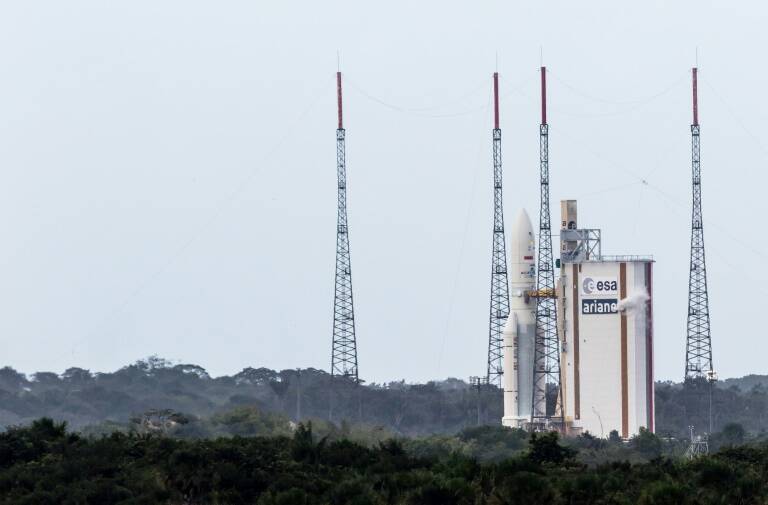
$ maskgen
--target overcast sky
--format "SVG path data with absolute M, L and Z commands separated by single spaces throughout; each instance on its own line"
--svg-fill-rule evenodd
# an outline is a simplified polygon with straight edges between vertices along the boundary
M 762 315 L 766 298 L 765 170 L 768 73 L 762 64 L 768 40 L 763 2 L 652 1 L 638 2 L 373 2 L 133 1 L 3 2 L 0 15 L 0 362 L 28 373 L 76 366 L 107 372 L 149 355 L 199 364 L 215 375 L 235 373 L 246 366 L 329 368 L 335 244 L 335 75 L 338 49 L 345 78 L 350 232 L 360 372 L 365 381 L 419 380 L 484 374 L 486 360 L 492 214 L 491 113 L 488 104 L 497 55 L 501 84 L 506 223 L 523 207 L 538 216 L 538 71 L 541 55 L 549 71 L 549 113 L 553 216 L 558 220 L 560 199 L 578 199 L 580 225 L 602 229 L 604 254 L 652 254 L 655 259 L 655 347 L 657 379 L 680 379 L 683 374 L 690 228 L 690 74 L 698 46 L 704 212 L 715 368 L 724 377 L 766 372 Z

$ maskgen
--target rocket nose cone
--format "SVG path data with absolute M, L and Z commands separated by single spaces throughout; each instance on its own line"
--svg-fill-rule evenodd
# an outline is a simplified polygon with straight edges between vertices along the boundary
M 528 214 L 524 208 L 521 208 L 518 212 L 515 218 L 513 228 L 514 226 L 514 234 L 519 236 L 522 233 L 527 235 L 528 233 L 533 234 L 533 229 L 530 218 Z
M 509 267 L 512 274 L 510 278 L 510 283 L 518 292 L 533 283 L 535 279 L 535 252 L 536 248 L 535 239 L 536 239 L 529 216 L 525 210 L 521 209 L 517 214 L 513 224 L 510 245 L 510 256 Z M 521 297 L 518 293 L 517 298 Z

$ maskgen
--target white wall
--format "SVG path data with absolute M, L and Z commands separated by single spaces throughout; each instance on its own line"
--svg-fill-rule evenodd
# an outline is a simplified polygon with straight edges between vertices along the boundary
M 573 290 L 572 264 L 564 265 L 563 278 L 565 296 L 563 301 L 567 347 L 562 357 L 565 373 L 565 409 L 566 419 L 573 420 L 574 425 L 597 436 L 607 436 L 612 429 L 622 433 L 621 340 L 621 318 L 620 313 L 582 314 L 581 301 L 586 298 L 599 299 L 620 299 L 620 286 L 616 292 L 584 294 L 581 284 L 588 277 L 620 280 L 620 262 L 584 262 L 581 267 L 577 281 L 577 290 Z M 641 309 L 627 314 L 628 427 L 630 436 L 647 424 L 646 379 L 646 322 L 645 311 Z M 645 263 L 627 263 L 626 280 L 626 292 L 628 296 L 646 289 Z M 575 419 L 575 354 L 573 306 L 576 302 L 579 332 L 579 396 L 580 400 L 579 419 Z

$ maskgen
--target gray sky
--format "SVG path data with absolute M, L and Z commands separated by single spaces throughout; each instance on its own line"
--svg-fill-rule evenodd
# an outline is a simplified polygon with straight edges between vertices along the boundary
M 492 204 L 490 88 L 497 53 L 501 83 L 506 222 L 523 206 L 535 220 L 538 212 L 538 71 L 541 45 L 548 69 L 553 215 L 561 198 L 578 198 L 580 225 L 603 228 L 604 254 L 654 254 L 657 377 L 679 379 L 683 372 L 690 207 L 690 70 L 699 47 L 704 212 L 715 366 L 723 377 L 764 372 L 763 327 L 754 321 L 764 309 L 766 274 L 760 269 L 768 239 L 762 234 L 768 149 L 763 136 L 768 72 L 760 66 L 768 40 L 765 6 L 759 2 L 653 1 L 639 2 L 245 2 L 72 0 L 4 3 L 0 9 L 0 312 L 1 363 L 29 372 L 79 366 L 105 372 L 152 354 L 202 365 L 214 374 L 234 373 L 247 366 L 329 368 L 335 236 L 335 69 L 338 49 L 345 75 L 350 230 L 361 376 L 369 381 L 414 380 L 483 374 L 486 359 Z

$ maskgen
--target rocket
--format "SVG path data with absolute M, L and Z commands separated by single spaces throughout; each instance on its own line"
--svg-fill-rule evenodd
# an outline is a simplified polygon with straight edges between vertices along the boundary
M 501 424 L 510 427 L 520 427 L 531 418 L 533 395 L 533 372 L 535 329 L 535 298 L 528 296 L 535 288 L 535 238 L 530 219 L 525 210 L 521 209 L 516 216 L 511 231 L 510 256 L 508 266 L 510 289 L 510 312 L 502 334 L 503 338 L 503 361 L 504 413 Z

